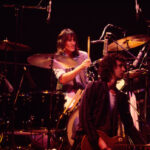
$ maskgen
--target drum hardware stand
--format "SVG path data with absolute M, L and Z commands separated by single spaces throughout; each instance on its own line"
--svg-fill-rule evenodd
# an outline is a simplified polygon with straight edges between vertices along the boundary
M 14 102 L 14 106 L 16 103 L 18 98 L 21 88 L 24 78 L 25 73 L 27 69 L 24 65 L 24 69 L 23 67 L 24 71 L 24 72 L 21 78 L 18 90 L 17 91 L 16 96 Z
M 144 118 L 142 122 L 145 122 L 146 124 L 147 118 L 147 109 L 148 95 L 148 90 L 149 86 L 148 83 L 148 79 L 149 79 L 147 74 L 146 73 L 145 82 L 145 91 L 144 106 L 144 117 L 143 115 Z M 143 68 L 142 67 L 142 65 L 145 65 L 147 67 L 148 66 L 147 62 L 148 62 L 147 58 L 148 59 L 147 55 L 148 57 L 148 53 L 150 48 L 150 41 L 148 41 L 145 45 L 145 49 L 149 49 L 147 50 L 146 50 L 143 57 L 142 58 L 141 62 L 139 66 L 139 69 Z M 146 63 L 144 63 L 145 60 Z
M 148 81 L 149 77 L 148 79 L 148 75 L 146 75 L 145 80 L 145 96 L 144 103 L 145 101 L 144 106 L 144 120 L 146 123 L 147 119 L 147 109 L 148 95 L 148 87 L 149 89 Z M 150 48 L 150 46 L 149 48 L 150 44 L 148 41 L 148 49 L 145 53 L 139 68 L 140 70 L 143 64 L 145 58 L 146 62 L 146 66 L 149 66 L 147 64 L 148 60 L 147 62 L 148 56 L 147 58 L 148 52 Z
M 145 136 L 148 136 L 146 135 L 150 134 L 150 125 L 148 124 L 147 123 L 147 110 L 148 96 L 149 82 L 148 78 L 149 80 L 148 74 L 146 74 L 145 79 L 145 90 L 144 105 L 144 111 L 143 109 L 144 113 L 144 116 L 141 116 L 141 115 L 133 105 L 129 102 L 129 103 L 136 112 L 139 118 L 139 120 L 143 125 L 142 124 L 142 129 L 141 129 Z M 146 68 L 148 66 L 147 64 L 148 60 L 147 62 L 148 57 L 147 57 L 149 49 L 150 49 L 149 44 L 149 40 L 146 46 L 149 46 L 145 48 L 148 48 L 144 54 L 144 56 L 142 58 L 141 62 L 139 66 L 139 69 L 141 69 L 143 64 Z M 147 63 L 144 63 L 144 59 L 145 61 Z
M 135 59 L 136 59 L 136 55 L 135 57 L 131 52 L 127 51 L 129 50 L 125 48 L 116 41 L 114 39 L 113 42 L 117 44 L 117 46 L 122 48 L 124 52 L 125 51 L 126 52 Z M 127 41 L 127 43 L 128 43 L 128 42 Z
M 49 68 L 50 74 L 50 92 L 51 90 L 50 95 L 50 100 L 49 107 L 50 105 L 49 112 L 48 124 L 47 128 L 48 132 L 47 133 L 48 138 L 47 139 L 47 150 L 51 150 L 51 146 L 53 141 L 52 141 L 55 136 L 55 131 L 53 132 L 51 131 L 52 127 L 53 112 L 52 110 L 53 106 L 52 107 L 53 103 L 53 99 L 52 95 L 53 97 L 52 87 L 52 83 L 53 79 L 52 75 L 53 71 L 54 55 L 53 54 L 51 58 L 50 62 L 51 60 L 50 66 L 50 70 Z
M 130 105 L 134 110 L 138 116 L 139 118 L 137 121 L 142 123 L 143 124 L 141 132 L 145 135 L 143 136 L 145 136 L 150 134 L 150 125 L 148 124 L 146 118 L 145 120 L 145 116 L 144 117 L 142 116 L 141 115 L 137 109 L 138 108 L 134 108 L 136 107 L 129 101 L 128 102 Z M 147 114 L 143 114 L 145 115 Z
M 11 133 L 12 137 L 11 138 L 12 142 L 12 146 L 15 150 L 16 146 L 15 148 L 16 144 L 15 146 L 14 133 L 14 125 L 15 121 L 14 123 L 15 119 L 15 110 L 16 102 L 17 102 L 20 91 L 24 78 L 24 73 L 26 72 L 24 72 L 21 78 L 18 90 L 17 91 L 14 102 L 13 103 L 11 117 L 12 124 L 11 129 L 12 135 Z M 24 71 L 26 71 L 26 67 L 24 67 Z

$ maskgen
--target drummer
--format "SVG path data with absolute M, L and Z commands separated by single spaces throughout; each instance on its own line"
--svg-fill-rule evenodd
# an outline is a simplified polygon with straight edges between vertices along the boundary
M 65 99 L 66 101 L 65 106 L 66 108 L 74 96 L 78 89 L 84 89 L 86 86 L 88 82 L 86 74 L 86 70 L 88 66 L 89 67 L 91 63 L 91 61 L 88 57 L 88 55 L 86 52 L 79 50 L 77 39 L 77 37 L 75 33 L 72 29 L 66 28 L 61 31 L 57 38 L 57 55 L 66 56 L 76 62 L 76 65 L 72 66 L 71 64 L 67 64 L 70 65 L 70 68 L 63 67 L 59 69 L 54 69 L 54 71 L 58 80 L 57 89 L 58 90 L 62 89 L 65 93 Z

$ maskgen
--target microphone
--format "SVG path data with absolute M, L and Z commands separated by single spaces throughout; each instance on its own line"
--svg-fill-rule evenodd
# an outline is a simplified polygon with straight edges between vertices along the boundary
M 90 42 L 93 44 L 100 43 L 102 43 L 104 42 L 104 40 L 94 40 Z
M 136 58 L 133 63 L 133 67 L 137 67 L 137 66 L 139 63 L 142 57 L 144 51 L 146 47 L 146 45 L 144 46 L 143 47 L 139 52 Z
M 50 21 L 51 15 L 51 10 L 52 0 L 49 0 L 49 2 L 47 6 L 47 13 L 48 11 L 47 19 L 46 19 L 48 23 Z
M 100 40 L 94 40 L 90 42 L 93 44 L 100 43 L 104 43 L 106 41 L 104 40 L 106 39 L 102 40 L 98 39 Z M 111 32 L 106 32 L 106 34 L 105 38 L 109 38 L 109 36 L 113 35 L 112 34 Z M 109 23 L 108 25 L 110 25 Z
M 135 4 L 136 16 L 137 21 L 138 20 L 140 16 L 140 13 L 142 13 L 142 10 L 139 5 L 137 1 L 138 0 L 135 0 Z

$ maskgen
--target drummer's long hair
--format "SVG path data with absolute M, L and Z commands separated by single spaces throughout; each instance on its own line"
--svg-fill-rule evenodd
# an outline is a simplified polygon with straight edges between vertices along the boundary
M 78 56 L 79 54 L 79 49 L 78 44 L 77 37 L 74 31 L 68 28 L 67 29 L 63 29 L 60 33 L 57 38 L 57 54 L 64 54 L 64 50 L 66 41 L 71 37 L 69 36 L 73 37 L 76 42 L 75 50 L 72 54 L 72 57 Z
M 100 63 L 99 66 L 99 74 L 100 76 L 102 81 L 109 82 L 111 79 L 114 72 L 114 66 L 115 68 L 117 64 L 116 63 L 117 60 L 122 62 L 125 63 L 125 57 L 120 54 L 116 53 L 112 53 L 114 54 L 110 54 L 104 57 Z

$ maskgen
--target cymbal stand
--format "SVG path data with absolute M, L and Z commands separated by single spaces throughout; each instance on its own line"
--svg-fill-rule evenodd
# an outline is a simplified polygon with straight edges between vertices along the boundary
M 128 86 L 127 90 L 128 88 L 127 93 L 129 99 L 128 102 L 129 106 L 133 109 L 136 114 L 138 118 L 137 120 L 136 120 L 139 124 L 138 123 L 139 127 L 141 122 L 142 124 L 142 128 L 139 128 L 139 132 L 141 130 L 144 136 L 147 134 L 143 132 L 147 130 L 148 133 L 150 133 L 150 128 L 146 121 L 145 116 L 144 118 L 134 104 L 132 104 L 132 102 L 130 100 L 130 91 L 131 93 L 132 94 L 134 86 L 133 83 L 133 81 L 130 77 L 129 70 L 126 72 L 128 72 L 127 77 Z M 129 144 L 133 144 L 133 147 L 134 145 L 135 144 L 130 141 L 131 139 L 129 136 L 128 138 L 131 143 Z M 130 70 L 130 67 L 129 68 Z M 146 95 L 145 96 L 146 98 Z M 134 118 L 133 119 L 134 121 Z
M 51 141 L 51 133 L 52 119 L 53 116 L 52 111 L 53 105 L 52 107 L 53 101 L 52 97 L 53 95 L 52 94 L 54 93 L 50 92 L 50 102 L 49 105 L 50 106 L 49 109 L 49 115 L 48 122 L 47 131 L 48 129 L 47 136 L 48 136 L 47 141 L 47 149 L 50 150 L 51 146 L 50 139 Z M 54 55 L 52 55 L 51 59 L 50 62 L 51 60 L 50 66 L 50 70 L 49 68 L 50 72 L 50 91 L 52 90 L 52 83 L 53 79 L 52 75 L 53 71 L 53 65 Z
M 145 116 L 141 116 L 141 114 L 136 110 L 137 109 L 133 107 L 131 103 L 129 103 L 136 112 L 139 118 L 139 120 L 142 124 L 142 129 L 141 129 L 143 133 L 145 136 L 150 133 L 150 127 L 147 123 L 147 111 L 148 97 L 149 83 L 149 79 L 148 74 L 146 74 L 145 79 L 145 91 L 144 102 L 144 106 L 143 115 Z M 148 50 L 149 52 L 150 47 L 149 46 L 149 41 L 147 45 L 148 47 L 145 48 L 149 49 L 145 51 L 147 52 L 145 52 L 143 57 L 142 58 L 141 62 L 139 66 L 139 69 L 143 68 L 142 67 L 143 64 L 146 68 L 148 66 L 147 61 L 148 63 L 148 56 L 147 58 L 148 54 Z
M 16 29 L 15 30 L 16 34 L 15 37 L 16 35 L 15 40 L 16 44 L 19 40 L 19 33 L 20 31 L 18 30 L 22 29 L 20 27 L 19 20 L 19 16 L 23 14 L 20 13 L 20 6 L 18 6 L 16 5 L 14 9 L 15 16 L 16 26 L 15 24 Z M 18 69 L 17 65 L 14 65 L 14 79 L 15 81 L 15 77 L 17 76 L 17 69 Z M 15 52 L 14 55 L 14 61 L 17 62 L 17 57 Z M 17 85 L 17 84 L 14 80 L 14 89 L 16 89 Z
M 145 92 L 144 105 L 144 119 L 146 123 L 147 117 L 147 110 L 148 96 L 148 88 L 149 90 L 148 79 L 149 79 L 148 75 L 146 75 L 145 80 Z M 147 64 L 148 60 L 147 62 L 148 57 L 147 57 L 149 49 L 150 49 L 149 46 L 149 42 L 148 45 L 148 49 L 145 53 L 143 58 L 139 67 L 140 70 L 142 66 L 145 59 L 146 64 L 145 62 L 146 66 L 149 66 Z
M 23 82 L 26 69 L 26 67 L 22 68 L 24 69 L 24 72 L 21 78 L 18 90 L 17 91 L 16 96 L 14 102 L 14 106 L 16 103 L 18 98 L 21 88 Z
M 143 109 L 144 113 L 143 111 L 144 116 L 143 117 L 143 121 L 141 122 L 146 122 L 147 120 L 147 110 L 148 96 L 148 91 L 149 87 L 148 82 L 149 84 L 149 78 L 147 74 L 146 73 L 145 80 L 145 90 L 144 105 L 144 111 Z M 143 57 L 142 58 L 141 62 L 139 66 L 139 69 L 141 69 L 143 64 L 144 64 L 146 68 L 148 66 L 147 61 L 148 63 L 148 56 L 147 58 L 150 47 L 150 43 L 148 40 L 148 44 L 147 42 L 145 49 L 147 49 L 145 52 Z
M 14 127 L 15 119 L 15 108 L 18 98 L 22 85 L 23 82 L 26 69 L 26 67 L 24 67 L 24 71 L 20 81 L 19 87 L 16 94 L 13 104 L 12 109 L 12 114 L 11 115 L 12 119 L 11 117 L 12 125 L 12 129 L 11 127 L 12 135 L 12 140 L 11 138 L 12 142 L 12 146 L 15 150 L 15 146 L 14 133 L 14 129 L 15 125 Z
M 129 50 L 125 48 L 116 41 L 114 39 L 113 42 L 117 44 L 117 46 L 122 48 L 123 50 L 124 51 L 134 58 L 135 59 L 136 59 L 136 55 L 135 57 L 131 52 L 127 51 Z

